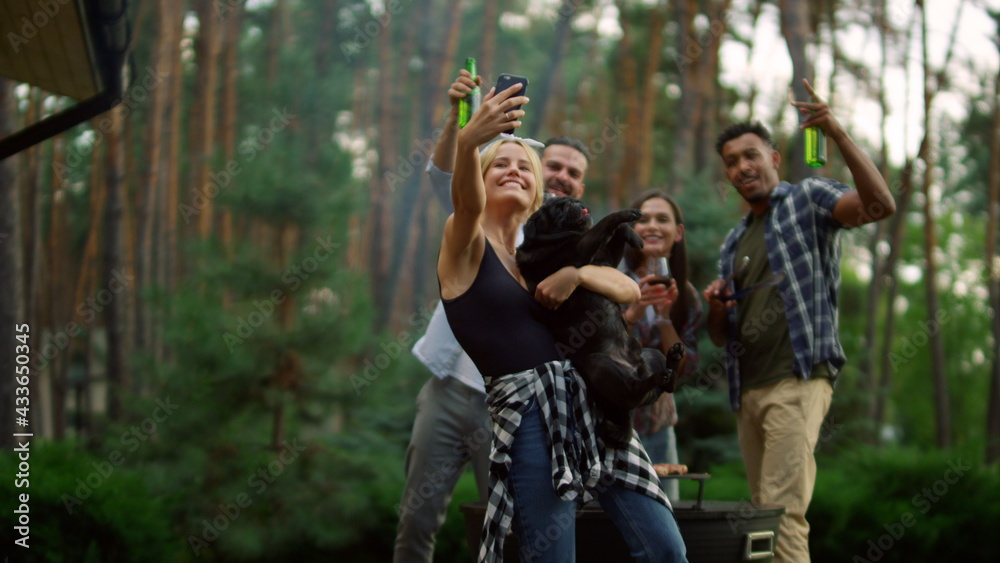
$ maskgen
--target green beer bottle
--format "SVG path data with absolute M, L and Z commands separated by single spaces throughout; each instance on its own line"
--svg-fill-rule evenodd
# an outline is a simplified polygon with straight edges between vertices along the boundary
M 826 165 L 826 139 L 825 134 L 821 128 L 817 127 L 808 127 L 804 129 L 805 147 L 805 160 L 808 166 L 813 167 L 820 167 Z
M 481 100 L 481 89 L 477 86 L 472 89 L 472 92 L 459 102 L 459 128 L 464 127 L 469 121 L 474 113 L 478 110 Z M 466 57 L 465 69 L 471 74 L 473 80 L 476 81 L 477 71 L 476 59 L 472 57 Z

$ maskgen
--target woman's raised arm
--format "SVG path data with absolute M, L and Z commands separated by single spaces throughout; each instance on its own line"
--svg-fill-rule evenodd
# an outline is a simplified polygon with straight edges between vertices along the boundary
M 458 260 L 460 256 L 467 253 L 474 241 L 483 236 L 479 224 L 486 202 L 486 197 L 478 150 L 480 145 L 491 140 L 503 131 L 521 126 L 519 118 L 525 114 L 523 110 L 511 110 L 515 105 L 528 103 L 528 98 L 514 95 L 522 86 L 517 84 L 497 94 L 492 87 L 485 97 L 480 108 L 458 134 L 455 165 L 451 188 L 451 195 L 455 211 L 446 223 L 442 248 L 442 259 Z

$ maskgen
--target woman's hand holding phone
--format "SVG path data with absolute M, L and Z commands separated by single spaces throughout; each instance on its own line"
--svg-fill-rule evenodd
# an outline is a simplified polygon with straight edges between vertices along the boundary
M 501 92 L 508 89 L 516 84 L 521 84 L 522 86 L 518 93 L 521 96 L 526 96 L 528 83 L 528 79 L 524 77 L 504 73 L 499 76 L 495 87 L 497 91 Z M 514 111 L 521 109 L 521 105 L 519 104 L 512 107 L 507 113 L 510 114 Z M 503 132 L 511 135 L 515 132 L 513 127 Z
M 522 125 L 520 119 L 526 112 L 522 109 L 514 109 L 530 102 L 528 97 L 516 94 L 523 89 L 523 84 L 519 82 L 499 92 L 493 87 L 483 98 L 480 108 L 471 118 L 467 125 L 461 129 L 459 136 L 470 142 L 480 145 L 489 141 L 502 132 L 511 131 Z

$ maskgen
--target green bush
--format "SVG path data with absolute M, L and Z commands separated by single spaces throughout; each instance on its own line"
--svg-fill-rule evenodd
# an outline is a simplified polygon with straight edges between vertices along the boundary
M 738 501 L 748 502 L 750 497 L 742 462 L 730 462 L 725 464 L 710 466 L 705 472 L 712 476 L 704 484 L 703 500 Z M 680 498 L 684 500 L 692 500 L 697 498 L 699 483 L 693 480 L 680 480 L 679 484 L 680 490 Z
M 834 459 L 821 459 L 815 491 L 809 515 L 813 559 L 818 562 L 830 562 L 989 561 L 997 559 L 1000 549 L 993 536 L 1000 517 L 1000 471 L 995 467 L 983 467 L 976 456 L 961 452 L 862 449 L 846 453 Z
M 27 492 L 30 522 L 29 549 L 20 549 L 13 543 L 20 535 L 15 532 L 16 522 L 13 505 L 0 516 L 1 538 L 9 550 L 17 550 L 17 561 L 61 562 L 70 561 L 175 561 L 183 546 L 173 533 L 168 501 L 152 494 L 141 471 L 127 465 L 121 456 L 101 457 L 79 450 L 73 444 L 31 442 L 29 488 L 15 488 L 15 479 L 5 479 L 0 486 L 0 494 L 10 503 Z M 15 476 L 19 460 L 15 455 L 0 455 L 0 473 Z

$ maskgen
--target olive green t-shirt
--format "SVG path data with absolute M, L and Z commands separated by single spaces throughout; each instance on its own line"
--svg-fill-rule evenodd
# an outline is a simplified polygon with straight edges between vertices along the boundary
M 784 304 L 778 285 L 761 288 L 750 293 L 737 302 L 737 337 L 745 351 L 738 357 L 742 390 L 761 388 L 795 376 L 794 369 L 795 361 Z M 761 216 L 751 215 L 747 229 L 738 242 L 736 252 L 736 269 L 748 257 L 746 264 L 734 277 L 735 291 L 746 288 L 771 277 L 772 273 L 768 259 L 765 237 L 765 225 L 770 215 L 769 211 Z M 811 377 L 830 376 L 826 362 L 814 365 Z

